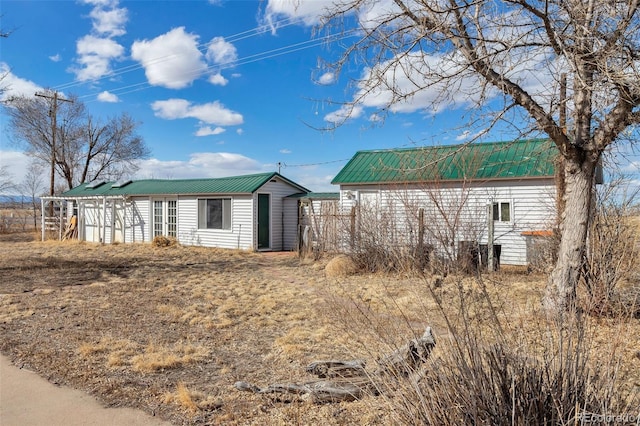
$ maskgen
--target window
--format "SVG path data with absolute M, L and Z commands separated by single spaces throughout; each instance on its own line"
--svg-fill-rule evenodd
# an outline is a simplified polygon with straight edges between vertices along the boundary
M 493 221 L 507 222 L 511 221 L 510 202 L 497 202 L 493 204 Z
M 202 199 L 198 200 L 198 228 L 203 229 L 231 229 L 231 198 L 217 198 L 215 199 Z
M 177 200 L 169 200 L 166 202 L 167 206 L 167 226 L 166 233 L 167 231 L 167 236 L 172 237 L 177 237 Z
M 164 222 L 163 211 L 163 201 L 159 200 L 155 200 L 153 210 L 153 221 L 154 237 L 163 235 L 163 226 Z

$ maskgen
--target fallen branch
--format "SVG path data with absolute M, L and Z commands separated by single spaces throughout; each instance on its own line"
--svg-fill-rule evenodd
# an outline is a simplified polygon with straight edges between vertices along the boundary
M 374 395 L 381 393 L 382 376 L 388 376 L 416 380 L 421 376 L 420 371 L 436 344 L 430 327 L 427 327 L 423 335 L 417 339 L 413 339 L 408 343 L 392 353 L 378 360 L 378 367 L 371 372 L 366 371 L 364 361 L 359 360 L 341 361 L 334 360 L 324 361 L 316 361 L 307 366 L 306 371 L 320 378 L 330 378 L 331 380 L 312 381 L 298 384 L 273 384 L 263 388 L 241 381 L 235 383 L 236 389 L 261 394 L 275 394 L 296 395 L 304 399 L 309 399 L 315 403 L 325 403 L 345 401 L 352 401 L 360 398 L 367 394 Z

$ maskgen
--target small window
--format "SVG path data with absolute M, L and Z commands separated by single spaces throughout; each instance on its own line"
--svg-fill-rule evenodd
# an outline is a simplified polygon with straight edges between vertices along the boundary
M 510 202 L 497 202 L 493 204 L 493 220 L 503 222 L 511 222 Z
M 231 198 L 217 198 L 215 199 L 202 199 L 198 200 L 198 228 L 203 229 L 231 229 Z

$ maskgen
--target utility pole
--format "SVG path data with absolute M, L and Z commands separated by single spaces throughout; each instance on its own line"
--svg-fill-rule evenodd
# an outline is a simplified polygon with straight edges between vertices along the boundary
M 556 161 L 555 180 L 557 192 L 556 207 L 556 221 L 558 226 L 561 222 L 565 207 L 564 197 L 566 189 L 565 172 L 565 162 L 562 153 L 559 153 Z M 567 135 L 567 77 L 566 73 L 562 73 L 560 77 L 559 111 L 559 124 L 563 133 Z
M 73 101 L 58 97 L 58 92 L 54 90 L 53 95 L 46 93 L 35 93 L 36 96 L 52 100 L 52 104 L 49 113 L 51 120 L 51 145 L 50 168 L 51 166 L 50 175 L 50 196 L 53 196 L 55 192 L 55 174 L 56 152 L 57 115 L 58 101 L 72 103 Z M 50 216 L 53 216 L 53 203 L 50 203 Z
M 65 102 L 73 102 L 73 101 L 61 98 L 58 96 L 58 92 L 54 91 L 53 95 L 42 93 L 36 93 L 35 96 L 36 96 L 52 100 L 52 105 L 49 113 L 51 120 L 51 151 L 50 164 L 51 168 L 50 173 L 50 195 L 53 196 L 55 191 L 55 174 L 56 152 L 57 115 L 58 101 Z

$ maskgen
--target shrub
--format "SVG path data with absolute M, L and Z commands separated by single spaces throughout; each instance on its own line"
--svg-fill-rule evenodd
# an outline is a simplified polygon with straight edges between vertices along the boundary
M 640 230 L 634 222 L 633 203 L 640 189 L 636 189 L 632 194 L 621 194 L 622 182 L 615 181 L 599 189 L 597 196 L 596 209 L 589 233 L 589 244 L 585 259 L 583 271 L 583 282 L 588 296 L 583 307 L 594 315 L 612 316 L 624 313 L 625 309 L 620 308 L 626 303 L 620 303 L 622 295 L 617 291 L 620 283 L 629 280 L 638 270 L 637 260 L 640 255 Z
M 538 323 L 513 326 L 508 316 L 500 316 L 482 281 L 478 279 L 480 290 L 477 300 L 468 296 L 462 285 L 457 286 L 459 308 L 454 317 L 444 301 L 431 291 L 446 321 L 449 338 L 439 344 L 444 349 L 442 354 L 429 360 L 427 373 L 421 382 L 410 389 L 411 396 L 400 399 L 400 416 L 408 425 L 419 419 L 426 424 L 448 425 L 467 424 L 515 425 L 550 425 L 579 423 L 582 413 L 608 414 L 629 412 L 639 401 L 637 393 L 632 395 L 622 390 L 616 372 L 618 354 L 608 358 L 610 364 L 595 363 L 592 352 L 595 346 L 586 320 L 580 313 L 568 314 L 554 320 L 539 319 Z M 484 310 L 488 315 L 477 315 Z
M 338 255 L 328 262 L 325 268 L 325 272 L 328 277 L 336 278 L 339 277 L 344 277 L 355 274 L 357 271 L 357 266 L 351 258 L 345 255 Z
M 174 246 L 178 244 L 177 239 L 173 237 L 157 236 L 155 236 L 152 242 L 153 246 L 158 247 L 170 247 Z
M 388 378 L 380 387 L 381 395 L 372 399 L 376 405 L 384 402 L 398 424 L 459 425 L 553 425 L 580 424 L 581 415 L 589 413 L 604 415 L 629 413 L 635 416 L 640 399 L 637 389 L 627 389 L 618 374 L 624 332 L 608 336 L 608 345 L 599 344 L 590 318 L 577 312 L 558 318 L 547 318 L 538 310 L 529 308 L 524 312 L 513 312 L 513 302 L 492 294 L 505 294 L 495 288 L 491 294 L 481 277 L 474 279 L 449 276 L 444 284 L 442 279 L 427 280 L 419 287 L 426 288 L 426 293 L 415 292 L 417 296 L 426 299 L 415 303 L 428 309 L 424 313 L 401 311 L 399 317 L 410 328 L 416 317 L 435 319 L 434 307 L 438 313 L 436 321 L 444 324 L 435 331 L 436 347 L 417 376 L 408 379 L 400 376 Z M 341 318 L 348 318 L 350 328 L 355 326 L 354 315 L 362 315 L 362 324 L 369 322 L 370 331 L 356 330 L 358 334 L 379 333 L 381 344 L 393 347 L 393 339 L 398 337 L 399 323 L 383 324 L 383 318 L 390 319 L 390 310 L 374 311 L 368 307 L 383 305 L 370 299 L 366 306 L 356 305 L 351 316 L 341 313 Z M 383 304 L 397 308 L 401 306 L 399 298 Z M 390 335 L 380 331 L 388 329 L 397 330 Z M 370 348 L 375 346 L 369 343 L 363 346 Z

